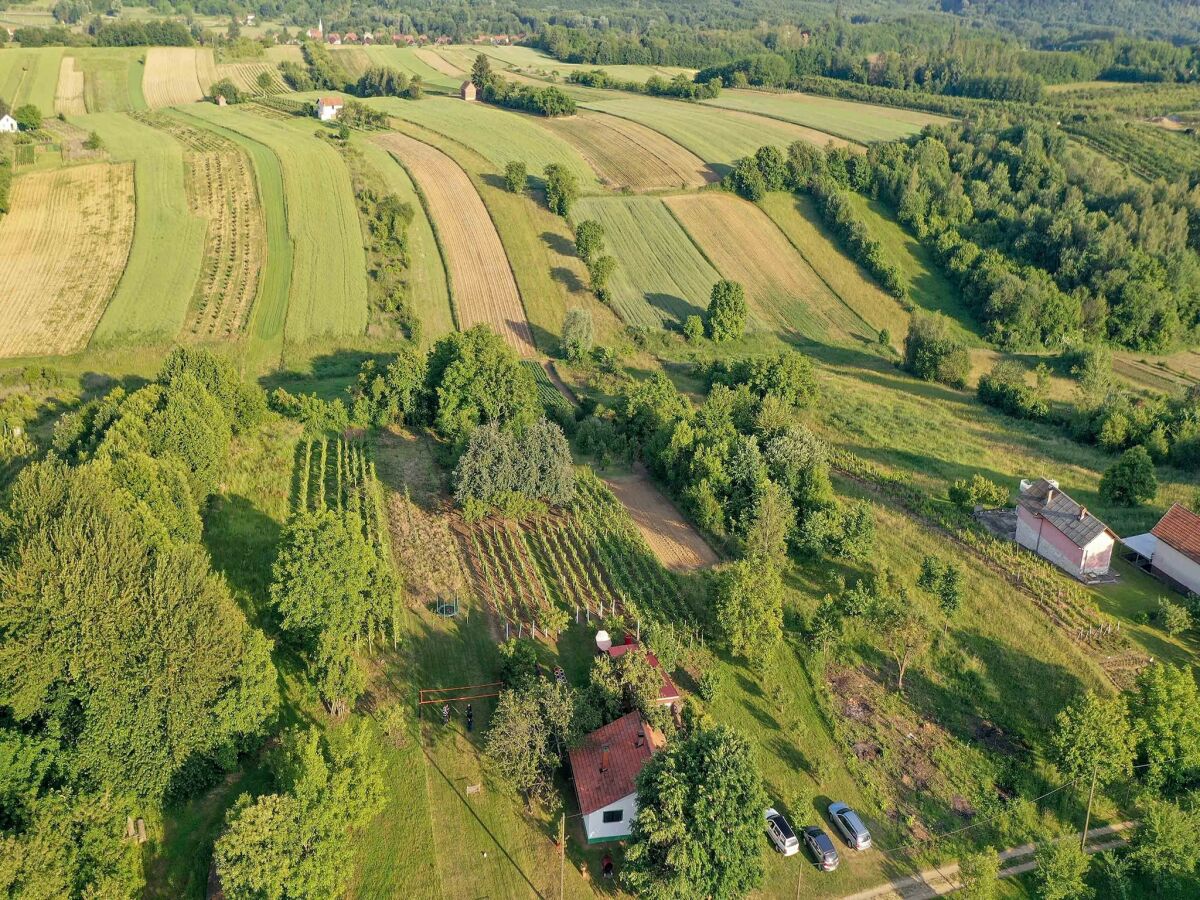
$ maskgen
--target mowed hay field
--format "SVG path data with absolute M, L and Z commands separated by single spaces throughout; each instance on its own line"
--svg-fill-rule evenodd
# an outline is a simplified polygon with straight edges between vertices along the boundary
M 822 147 L 830 144 L 845 145 L 849 142 L 829 134 L 779 120 L 685 102 L 649 97 L 633 97 L 586 103 L 587 108 L 629 119 L 661 133 L 689 150 L 723 174 L 737 159 L 754 153 L 759 147 L 769 144 L 785 147 L 796 141 L 804 141 Z
M 417 59 L 442 75 L 460 79 L 465 75 L 465 71 L 435 51 L 431 48 L 419 48 L 412 51 Z
M 574 116 L 546 119 L 543 125 L 574 145 L 590 164 L 604 185 L 611 188 L 638 191 L 697 188 L 717 180 L 716 174 L 700 158 L 662 134 L 632 121 L 613 116 L 583 110 Z
M 236 337 L 245 329 L 257 290 L 264 260 L 265 224 L 249 159 L 233 142 L 212 132 L 196 129 L 163 113 L 145 115 L 143 122 L 170 134 L 185 147 L 185 187 L 192 212 L 208 221 L 204 254 L 200 274 L 181 337 L 195 340 Z
M 573 216 L 576 222 L 592 219 L 604 226 L 606 251 L 618 260 L 618 266 L 611 278 L 612 304 L 619 316 L 629 325 L 643 325 L 655 328 L 672 321 L 681 326 L 688 315 L 701 314 L 707 306 L 713 285 L 720 277 L 659 199 L 648 197 L 596 197 L 577 200 Z
M 183 327 L 197 282 L 204 253 L 206 221 L 191 210 L 186 191 L 184 149 L 173 137 L 118 112 L 90 115 L 83 124 L 99 133 L 114 160 L 133 162 L 137 207 L 133 244 L 119 285 L 97 328 L 94 341 L 102 344 L 173 340 Z
M 211 84 L 216 80 L 216 69 L 211 50 L 206 48 L 171 47 L 167 48 L 152 48 L 147 51 L 143 84 L 143 90 L 147 104 L 152 108 L 185 104 L 202 100 Z
M 64 56 L 60 62 L 60 71 L 54 99 L 54 114 L 71 115 L 81 115 L 87 112 L 85 100 L 85 76 L 74 57 Z
M 141 59 L 146 53 L 145 48 L 68 48 L 63 60 L 56 97 L 56 107 L 58 95 L 69 96 L 75 90 L 72 73 L 82 74 L 82 94 L 84 110 L 88 113 L 140 110 L 147 108 L 142 88 L 143 64 Z M 68 58 L 72 67 L 67 68 Z
M 829 233 L 809 196 L 781 192 L 767 194 L 759 204 L 822 280 L 852 309 L 877 331 L 887 329 L 894 341 L 900 341 L 906 333 L 910 317 L 898 299 L 885 292 L 869 274 L 841 250 L 834 236 Z
M 667 198 L 666 204 L 724 277 L 743 284 L 752 318 L 760 325 L 778 327 L 816 343 L 842 343 L 852 340 L 876 340 L 877 332 L 829 289 L 761 209 L 733 195 L 713 192 Z
M 388 45 L 374 45 L 362 48 L 374 65 L 389 66 L 396 68 L 410 76 L 420 76 L 426 91 L 441 92 L 457 91 L 463 79 L 457 77 L 452 77 L 432 67 L 418 56 L 413 48 Z
M 598 192 L 600 186 L 592 169 L 584 158 L 571 144 L 539 125 L 533 116 L 479 103 L 443 98 L 428 98 L 415 102 L 393 98 L 381 98 L 368 101 L 370 105 L 400 119 L 419 125 L 473 149 L 492 163 L 502 173 L 507 163 L 514 160 L 525 162 L 529 175 L 540 178 L 546 166 L 553 163 L 563 166 L 576 175 L 584 192 Z
M 0 96 L 13 108 L 30 103 L 38 107 L 44 115 L 52 115 L 55 111 L 55 98 L 59 77 L 61 60 L 64 50 L 60 47 L 0 49 Z
M 916 133 L 927 125 L 946 123 L 947 118 L 923 112 L 854 102 L 799 93 L 770 93 L 761 91 L 727 90 L 713 100 L 704 101 L 704 105 L 759 114 L 827 132 L 855 142 L 864 143 L 897 139 Z
M 535 352 L 531 331 L 505 251 L 487 210 L 468 176 L 457 163 L 439 150 L 405 135 L 394 132 L 375 138 L 408 172 L 420 191 L 437 234 L 449 276 L 450 288 L 459 327 L 465 329 L 479 323 L 487 323 L 523 356 L 532 356 Z
M 24 175 L 13 182 L 10 212 L 0 218 L 0 282 L 7 286 L 0 294 L 0 356 L 66 354 L 84 347 L 124 269 L 134 230 L 133 165 L 98 163 Z
M 314 136 L 312 119 L 270 119 L 249 110 L 203 104 L 189 108 L 188 114 L 238 133 L 269 148 L 278 159 L 282 173 L 284 208 L 293 253 L 284 336 L 289 343 L 302 343 L 312 338 L 363 335 L 366 329 L 368 314 L 365 258 L 359 221 L 349 174 L 339 153 L 327 142 Z

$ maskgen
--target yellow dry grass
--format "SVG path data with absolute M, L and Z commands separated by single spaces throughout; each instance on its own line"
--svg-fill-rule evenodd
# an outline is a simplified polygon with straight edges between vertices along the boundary
M 535 352 L 531 331 L 508 259 L 493 222 L 476 189 L 461 167 L 440 150 L 402 134 L 393 132 L 376 138 L 407 170 L 420 191 L 436 233 L 446 266 L 458 325 L 463 330 L 481 322 L 488 325 L 522 356 L 533 356 Z
M 636 191 L 697 188 L 717 180 L 717 174 L 697 156 L 662 134 L 630 120 L 604 114 L 581 110 L 576 116 L 545 120 L 546 126 L 574 145 L 591 165 L 601 182 L 612 188 Z
M 98 163 L 24 175 L 13 182 L 10 212 L 0 220 L 0 283 L 6 286 L 0 293 L 0 357 L 70 353 L 83 347 L 92 333 L 122 273 L 132 240 L 134 221 L 133 165 Z
M 686 572 L 715 565 L 720 559 L 695 528 L 690 525 L 674 505 L 658 490 L 643 472 L 631 475 L 607 478 L 605 482 L 628 511 L 636 526 L 664 567 L 676 572 Z
M 143 91 L 147 104 L 152 109 L 195 102 L 203 99 L 208 88 L 216 78 L 216 69 L 211 50 L 181 47 L 153 48 L 147 51 L 143 83 Z
M 85 101 L 85 78 L 74 57 L 63 57 L 60 63 L 59 77 L 54 98 L 54 114 L 73 115 L 82 115 L 87 113 Z

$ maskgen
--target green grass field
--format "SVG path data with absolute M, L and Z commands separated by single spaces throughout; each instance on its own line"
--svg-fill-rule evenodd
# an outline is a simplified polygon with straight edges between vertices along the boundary
M 481 53 L 528 74 L 566 77 L 572 71 L 582 69 L 602 69 L 614 78 L 625 81 L 644 82 L 654 75 L 672 79 L 678 72 L 690 75 L 696 70 L 681 67 L 640 65 L 597 65 L 562 62 L 536 48 L 516 45 L 481 45 L 460 48 L 452 47 L 447 49 L 465 54 L 467 60 L 473 60 L 475 53 Z
M 210 104 L 196 104 L 188 108 L 189 113 L 262 143 L 278 157 L 282 174 L 284 208 L 292 247 L 292 267 L 284 332 L 285 342 L 296 345 L 313 338 L 348 337 L 364 334 L 367 321 L 367 304 L 365 262 L 360 229 L 348 173 L 338 152 L 314 135 L 314 121 L 305 119 L 278 120 L 231 107 L 219 108 Z
M 405 170 L 381 147 L 369 140 L 361 140 L 356 138 L 353 143 L 363 154 L 367 162 L 380 176 L 391 191 L 413 207 L 414 218 L 407 231 L 410 266 L 405 275 L 410 287 L 410 298 L 422 322 L 422 342 L 427 345 L 454 329 L 454 321 L 442 258 L 431 225 L 413 185 Z
M 759 204 L 826 285 L 849 307 L 877 331 L 888 329 L 893 346 L 899 347 L 907 330 L 909 316 L 897 299 L 884 292 L 868 273 L 842 252 L 822 221 L 809 197 L 787 193 L 770 193 Z
M 879 106 L 792 92 L 786 93 L 740 90 L 725 91 L 716 99 L 704 101 L 705 105 L 748 112 L 805 126 L 839 136 L 848 140 L 863 143 L 897 139 L 916 133 L 927 125 L 945 122 L 945 118 L 918 111 Z
M 84 99 L 88 113 L 144 110 L 148 108 L 142 92 L 142 78 L 144 66 L 140 60 L 146 52 L 141 48 L 89 48 L 68 48 L 66 55 L 75 58 L 77 67 L 84 73 Z
M 596 174 L 573 146 L 540 126 L 529 115 L 479 103 L 469 103 L 454 99 L 428 98 L 416 102 L 391 98 L 381 98 L 368 101 L 371 106 L 445 136 L 479 153 L 492 163 L 496 173 L 502 173 L 509 161 L 525 161 L 529 175 L 540 179 L 546 166 L 555 163 L 563 166 L 576 175 L 583 192 L 600 192 Z
M 190 211 L 184 181 L 183 148 L 172 136 L 118 113 L 105 113 L 74 118 L 74 123 L 99 133 L 114 160 L 134 162 L 136 213 L 134 237 L 125 271 L 93 337 L 93 345 L 126 344 L 166 341 L 175 337 L 184 322 L 199 273 L 204 250 L 206 221 Z
M 723 175 L 737 158 L 753 154 L 762 145 L 774 144 L 782 148 L 796 141 L 807 141 L 823 148 L 828 142 L 845 143 L 832 135 L 797 125 L 765 117 L 661 98 L 622 95 L 619 99 L 585 103 L 587 108 L 623 117 L 640 123 L 664 134 L 694 153 Z
M 611 280 L 614 309 L 627 324 L 658 328 L 666 321 L 681 326 L 688 315 L 701 314 L 707 306 L 712 286 L 720 277 L 660 200 L 648 197 L 613 197 L 609 198 L 585 198 L 576 204 L 573 214 L 575 222 L 593 219 L 604 225 L 606 251 L 619 261 Z
M 13 108 L 30 103 L 37 106 L 45 116 L 54 114 L 54 98 L 59 76 L 60 64 L 64 51 L 62 47 L 40 48 L 5 48 L 0 51 L 0 96 Z
M 374 65 L 390 66 L 410 75 L 419 75 L 427 92 L 435 93 L 456 94 L 462 82 L 438 71 L 416 56 L 412 48 L 387 45 L 373 45 L 362 48 Z

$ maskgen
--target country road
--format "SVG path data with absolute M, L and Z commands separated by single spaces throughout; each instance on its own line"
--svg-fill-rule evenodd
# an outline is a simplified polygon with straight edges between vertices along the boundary
M 952 893 L 961 886 L 956 877 L 959 869 L 958 862 L 948 862 L 944 866 L 928 869 L 916 875 L 903 878 L 846 896 L 842 900 L 889 900 L 896 897 L 905 900 L 927 900 Z M 1088 831 L 1087 853 L 1095 853 L 1121 846 L 1126 840 L 1122 837 L 1104 840 L 1134 827 L 1136 823 L 1130 820 L 1119 823 L 1093 828 Z M 1018 860 L 1010 865 L 1002 865 L 999 873 L 1001 877 L 1009 877 L 1033 870 L 1037 864 L 1030 858 L 1036 851 L 1036 844 L 1025 844 L 1002 851 L 998 854 L 1002 863 Z M 1078 840 L 1077 835 L 1060 840 Z

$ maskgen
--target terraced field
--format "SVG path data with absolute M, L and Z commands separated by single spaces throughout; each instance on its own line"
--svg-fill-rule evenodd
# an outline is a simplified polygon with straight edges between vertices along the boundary
M 211 50 L 182 47 L 152 48 L 147 51 L 143 84 L 143 91 L 150 109 L 178 105 L 202 100 L 211 84 L 217 79 L 216 69 Z
M 459 327 L 465 329 L 479 323 L 487 323 L 524 357 L 535 353 L 532 335 L 504 248 L 486 208 L 470 179 L 458 164 L 441 151 L 406 135 L 392 132 L 375 138 L 406 169 L 420 191 L 426 208 L 436 229 L 449 277 L 450 288 Z
M 743 283 L 752 318 L 758 326 L 778 329 L 815 343 L 876 340 L 876 331 L 840 299 L 806 262 L 761 209 L 728 193 L 704 193 L 667 198 L 666 204 L 724 277 Z M 739 235 L 736 241 L 730 241 L 729 235 Z
M 387 45 L 375 45 L 362 48 L 374 65 L 390 66 L 406 73 L 410 76 L 419 76 L 426 90 L 437 93 L 456 92 L 461 84 L 462 77 L 452 77 L 432 67 L 418 56 L 413 48 Z
M 415 102 L 393 98 L 375 98 L 368 103 L 400 119 L 417 124 L 454 140 L 476 151 L 495 165 L 497 172 L 502 172 L 508 161 L 524 161 L 531 176 L 540 177 L 546 166 L 552 163 L 564 166 L 576 175 L 583 191 L 599 191 L 600 187 L 595 174 L 584 158 L 571 144 L 539 125 L 532 116 L 483 104 L 443 98 L 428 98 Z
M 12 210 L 0 219 L 0 282 L 8 286 L 0 295 L 0 357 L 70 353 L 84 347 L 120 277 L 128 255 L 134 228 L 134 182 L 132 165 L 97 163 L 44 172 L 30 173 L 15 179 L 12 189 Z
M 717 176 L 700 158 L 660 133 L 629 120 L 584 110 L 572 117 L 545 119 L 543 125 L 575 146 L 594 169 L 602 184 L 610 188 L 646 191 L 676 188 L 697 188 L 717 180 Z
M 716 99 L 703 102 L 707 106 L 758 114 L 826 132 L 859 143 L 892 140 L 914 134 L 926 126 L 947 122 L 947 118 L 918 111 L 853 102 L 793 92 L 775 93 L 760 91 L 726 90 Z
M 311 119 L 269 119 L 248 111 L 204 104 L 189 108 L 189 114 L 238 133 L 267 147 L 277 158 L 281 173 L 287 230 L 291 243 L 291 267 L 284 337 L 288 343 L 300 343 L 319 337 L 362 335 L 368 319 L 365 262 L 360 228 L 348 172 L 338 152 L 313 135 Z
M 124 274 L 97 328 L 94 339 L 95 343 L 160 341 L 173 339 L 183 326 L 197 284 L 205 245 L 206 221 L 190 209 L 184 177 L 185 169 L 184 148 L 172 136 L 116 112 L 89 116 L 86 123 L 100 135 L 114 160 L 134 162 L 134 179 L 137 204 L 134 237 Z
M 720 278 L 661 201 L 650 197 L 583 198 L 577 202 L 573 215 L 576 222 L 592 218 L 604 225 L 606 252 L 618 259 L 618 266 L 611 279 L 612 305 L 622 320 L 629 324 L 658 328 L 668 321 L 680 326 L 688 315 L 701 314 L 707 306 L 712 286 Z
M 830 134 L 779 120 L 692 103 L 649 97 L 626 97 L 585 104 L 588 109 L 607 113 L 634 121 L 663 134 L 692 152 L 723 175 L 738 158 L 751 154 L 763 145 L 774 144 L 782 148 L 796 141 L 804 141 L 823 147 L 829 144 L 846 145 L 850 142 Z
M 0 96 L 13 108 L 30 103 L 37 106 L 45 116 L 55 113 L 55 100 L 63 48 L 59 47 L 35 48 L 15 48 L 7 47 L 0 52 Z

